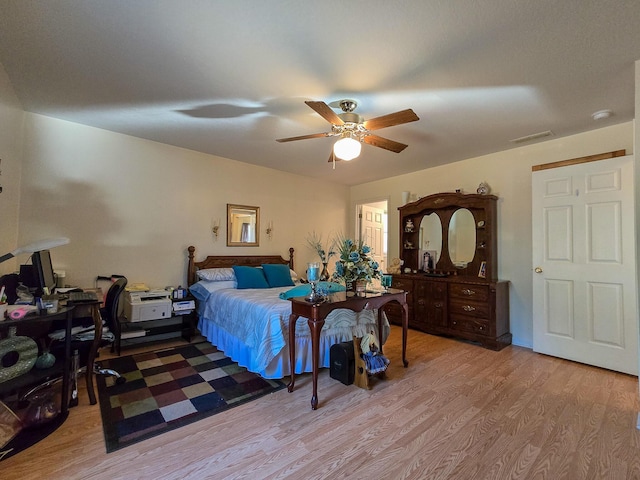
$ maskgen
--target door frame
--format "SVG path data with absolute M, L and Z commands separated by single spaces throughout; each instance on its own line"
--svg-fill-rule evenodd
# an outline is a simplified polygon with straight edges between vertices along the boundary
M 559 167 L 570 167 L 596 161 L 602 161 L 612 159 L 619 157 L 630 157 L 631 164 L 635 171 L 635 165 L 633 155 L 625 155 L 625 150 L 620 150 L 612 152 L 584 157 L 546 164 L 533 166 L 532 171 L 533 174 L 542 170 L 548 170 L 555 169 Z M 634 320 L 636 331 L 638 327 L 638 301 L 637 290 L 638 280 L 637 276 L 638 272 L 638 266 L 637 262 L 638 258 L 636 257 L 632 267 L 634 269 L 633 276 L 635 285 L 631 287 L 632 291 L 632 300 L 635 305 L 635 322 Z M 537 276 L 542 272 L 542 268 L 538 274 L 537 266 L 541 266 L 542 258 L 536 258 L 536 252 L 534 249 L 532 260 L 532 271 L 534 288 Z M 532 205 L 532 215 L 537 215 L 538 213 L 534 209 L 535 200 Z M 540 320 L 537 319 L 534 310 L 533 322 L 534 320 L 534 331 L 536 326 L 535 322 Z M 637 331 L 636 336 L 630 343 L 635 343 L 637 348 Z M 637 225 L 633 231 L 633 235 L 637 235 Z M 534 237 L 532 247 L 536 247 L 536 241 Z M 637 357 L 634 365 L 637 367 L 639 359 Z M 534 351 L 536 351 L 535 340 L 535 331 L 534 334 Z M 593 364 L 582 360 L 578 360 L 588 364 Z M 625 372 L 627 373 L 635 375 L 635 372 Z M 572 358 L 560 355 L 561 358 Z M 634 199 L 635 194 L 633 191 L 631 194 Z M 607 366 L 600 365 L 605 368 L 611 368 Z M 533 189 L 533 178 L 532 176 L 532 191 Z M 536 299 L 534 294 L 533 298 L 535 303 Z M 631 188 L 635 190 L 635 184 Z M 635 250 L 635 244 L 631 247 Z M 628 310 L 631 308 L 627 305 Z M 629 244 L 626 244 L 629 249 Z M 636 356 L 638 356 L 636 351 Z
M 384 223 L 383 240 L 384 250 L 383 254 L 385 265 L 388 265 L 389 257 L 388 247 L 389 243 L 388 239 L 389 219 L 388 208 L 390 200 L 390 196 L 385 196 L 383 197 L 360 201 L 355 204 L 354 212 L 355 232 L 355 239 L 360 239 L 362 234 L 361 221 L 361 217 L 362 207 L 366 205 L 375 208 L 379 208 L 384 210 L 384 218 L 383 225 Z

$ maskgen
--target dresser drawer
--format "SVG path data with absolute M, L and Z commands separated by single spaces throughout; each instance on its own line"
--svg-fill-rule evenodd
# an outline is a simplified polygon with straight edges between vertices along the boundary
M 414 292 L 414 283 L 412 279 L 400 278 L 394 275 L 392 278 L 392 288 L 399 289 L 407 292 L 407 297 L 406 297 L 408 305 L 412 306 L 413 302 Z
M 454 330 L 485 335 L 490 335 L 490 328 L 489 321 L 481 319 L 452 314 L 450 317 L 450 327 Z
M 409 292 L 412 292 L 413 288 L 413 281 L 409 279 L 399 278 L 395 276 L 393 276 L 392 281 L 392 288 L 399 289 Z
M 449 313 L 453 315 L 461 315 L 486 319 L 488 319 L 490 315 L 490 308 L 488 303 L 475 302 L 471 301 L 464 301 L 464 299 L 456 299 L 449 302 Z
M 458 300 L 465 301 L 467 300 L 479 302 L 485 302 L 489 300 L 489 285 L 463 284 L 455 284 L 453 283 L 449 285 L 449 297 Z

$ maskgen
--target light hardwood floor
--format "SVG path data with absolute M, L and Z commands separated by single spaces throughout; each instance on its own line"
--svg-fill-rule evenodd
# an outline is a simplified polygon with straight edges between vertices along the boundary
M 463 342 L 409 331 L 408 370 L 401 367 L 400 346 L 401 330 L 395 326 L 385 351 L 391 362 L 386 380 L 375 380 L 371 391 L 344 385 L 330 378 L 328 370 L 322 371 L 319 383 L 319 410 L 310 410 L 311 375 L 298 376 L 294 393 L 282 390 L 252 402 L 107 455 L 105 451 L 99 407 L 88 405 L 86 391 L 81 392 L 80 405 L 72 409 L 66 424 L 42 442 L 0 463 L 0 479 L 170 479 L 283 478 L 306 479 L 326 478 L 391 479 L 640 479 L 640 434 L 635 427 L 639 406 L 637 378 L 533 353 L 528 349 L 512 346 L 498 353 Z

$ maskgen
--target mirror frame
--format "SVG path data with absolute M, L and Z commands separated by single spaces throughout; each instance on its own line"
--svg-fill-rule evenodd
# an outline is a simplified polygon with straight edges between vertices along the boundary
M 251 247 L 255 247 L 259 246 L 260 224 L 260 207 L 232 204 L 227 204 L 227 246 Z M 232 238 L 232 218 L 235 210 L 239 210 L 252 212 L 255 217 L 255 242 L 250 242 L 234 241 Z
M 450 192 L 444 192 L 423 197 L 414 202 L 398 207 L 400 224 L 399 233 L 400 259 L 404 261 L 402 272 L 407 273 L 405 269 L 417 274 L 421 267 L 420 248 L 418 231 L 405 231 L 405 225 L 410 218 L 414 225 L 421 225 L 423 216 L 435 213 L 440 218 L 442 229 L 442 249 L 433 273 L 443 276 L 453 275 L 468 278 L 474 281 L 485 282 L 497 281 L 498 265 L 497 224 L 498 210 L 497 212 L 498 196 L 486 194 L 466 194 Z M 465 208 L 471 211 L 474 218 L 476 241 L 474 259 L 464 268 L 455 267 L 450 257 L 449 246 L 449 226 L 454 212 L 461 208 Z

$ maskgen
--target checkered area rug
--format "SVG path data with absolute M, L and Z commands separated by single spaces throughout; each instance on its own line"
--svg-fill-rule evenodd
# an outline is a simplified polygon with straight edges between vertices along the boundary
M 126 383 L 117 385 L 112 377 L 100 375 L 96 377 L 107 453 L 223 411 L 285 387 L 284 383 L 277 380 L 266 380 L 238 365 L 209 343 L 205 342 L 100 361 L 102 367 L 114 369 L 127 379 Z

